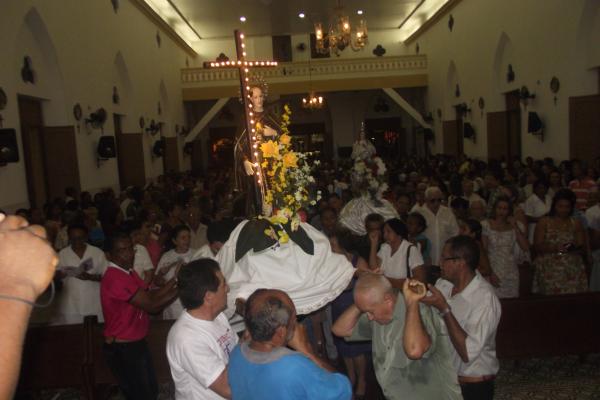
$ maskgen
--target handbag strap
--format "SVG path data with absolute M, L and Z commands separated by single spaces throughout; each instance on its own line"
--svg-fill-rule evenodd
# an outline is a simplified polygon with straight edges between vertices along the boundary
M 407 250 L 406 260 L 406 264 L 407 274 L 406 272 L 407 279 L 412 277 L 411 269 L 409 264 L 411 248 L 415 247 L 414 245 L 410 244 Z

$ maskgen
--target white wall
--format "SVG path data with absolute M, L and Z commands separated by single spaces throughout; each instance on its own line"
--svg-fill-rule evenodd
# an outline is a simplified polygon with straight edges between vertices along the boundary
M 478 135 L 477 144 L 465 139 L 465 152 L 471 156 L 486 158 L 487 154 L 486 113 L 505 110 L 503 93 L 525 86 L 537 96 L 522 114 L 522 156 L 569 158 L 569 140 L 568 97 L 596 94 L 598 89 L 598 72 L 592 69 L 600 66 L 600 0 L 464 0 L 451 11 L 454 21 L 453 32 L 448 29 L 448 16 L 443 18 L 407 48 L 413 55 L 418 42 L 422 54 L 427 54 L 429 67 L 428 108 L 434 114 L 436 135 L 435 150 L 442 151 L 442 123 L 435 113 L 438 108 L 442 110 L 442 121 L 455 119 L 453 105 L 464 102 L 470 105 L 473 111 L 467 121 L 473 125 Z M 546 126 L 543 144 L 538 138 L 526 133 L 526 111 L 536 111 Z M 554 75 L 560 79 L 560 89 L 556 106 L 548 84 Z M 510 84 L 505 81 L 508 63 L 513 65 L 517 78 Z M 480 96 L 484 98 L 486 105 L 482 116 L 477 104 Z M 456 83 L 460 83 L 461 97 L 455 98 L 454 92 Z
M 3 0 L 0 16 L 0 44 L 2 61 L 0 65 L 0 85 L 8 96 L 8 107 L 0 112 L 4 120 L 4 128 L 17 128 L 21 162 L 0 168 L 0 207 L 10 210 L 22 206 L 28 206 L 28 200 L 22 142 L 19 130 L 18 95 L 32 96 L 43 100 L 44 123 L 48 126 L 77 125 L 71 111 L 76 102 L 82 105 L 84 116 L 102 106 L 110 115 L 104 127 L 104 134 L 114 135 L 112 113 L 124 114 L 123 133 L 136 133 L 140 131 L 138 120 L 142 116 L 164 122 L 167 129 L 163 131 L 165 136 L 173 136 L 175 123 L 181 126 L 184 120 L 181 96 L 180 69 L 184 67 L 187 54 L 161 31 L 161 48 L 156 43 L 157 27 L 143 15 L 128 1 L 121 1 L 117 14 L 113 10 L 110 1 L 41 0 Z M 88 130 L 82 122 L 81 129 L 76 135 L 81 186 L 82 190 L 94 191 L 109 186 L 118 187 L 117 159 L 103 162 L 99 168 L 96 163 L 95 147 L 101 134 L 99 130 Z M 155 140 L 144 134 L 144 146 L 146 177 L 151 178 L 162 174 L 162 159 L 151 160 L 150 144 Z M 22 83 L 20 71 L 25 54 L 31 57 L 37 80 L 35 85 Z M 112 105 L 112 86 L 119 87 L 120 105 Z M 182 159 L 184 168 L 189 168 L 189 160 Z M 158 115 L 158 101 L 161 101 L 162 115 Z M 60 154 L 50 156 L 60 162 Z

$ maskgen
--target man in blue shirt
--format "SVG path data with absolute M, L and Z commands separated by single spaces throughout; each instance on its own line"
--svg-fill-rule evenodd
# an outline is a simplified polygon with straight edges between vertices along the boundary
M 307 399 L 334 400 L 349 400 L 353 396 L 349 380 L 342 374 L 334 373 L 332 368 L 314 354 L 302 325 L 296 323 L 296 311 L 293 303 L 287 294 L 278 290 L 259 289 L 248 298 L 245 305 L 245 322 L 251 339 L 238 345 L 230 355 L 228 377 L 233 399 L 239 400 L 266 400 L 270 399 L 285 400 Z M 286 345 L 295 350 L 289 350 Z

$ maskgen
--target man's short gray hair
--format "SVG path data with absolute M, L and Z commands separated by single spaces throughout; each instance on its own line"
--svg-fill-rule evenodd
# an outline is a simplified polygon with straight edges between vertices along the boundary
M 369 273 L 361 276 L 356 282 L 354 290 L 354 295 L 359 294 L 367 297 L 374 303 L 382 302 L 384 294 L 393 292 L 393 288 L 389 280 L 384 275 Z
M 432 198 L 433 196 L 437 194 L 441 195 L 442 193 L 442 192 L 439 187 L 435 186 L 430 186 L 432 187 L 428 187 L 425 192 L 425 198 L 428 199 Z
M 259 342 L 265 342 L 271 340 L 275 334 L 277 328 L 284 326 L 288 326 L 292 312 L 290 308 L 281 298 L 274 294 L 266 294 L 267 289 L 258 289 L 247 300 L 244 320 L 247 328 L 253 340 Z

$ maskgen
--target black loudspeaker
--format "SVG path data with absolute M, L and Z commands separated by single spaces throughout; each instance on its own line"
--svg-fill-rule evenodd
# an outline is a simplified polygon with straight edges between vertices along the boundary
M 475 131 L 471 124 L 467 122 L 465 122 L 463 126 L 463 134 L 464 138 L 470 139 L 474 141 L 475 141 Z
M 0 165 L 3 165 L 7 163 L 14 163 L 19 162 L 19 156 L 15 129 L 0 129 Z
M 350 146 L 339 146 L 338 149 L 338 157 L 341 158 L 350 158 L 352 154 L 352 147 Z
M 424 137 L 426 141 L 433 141 L 434 139 L 434 134 L 433 130 L 429 128 L 424 128 L 423 131 Z
M 528 133 L 531 133 L 536 135 L 540 135 L 543 133 L 543 129 L 544 127 L 542 122 L 540 118 L 536 112 L 529 112 L 528 115 Z
M 161 138 L 154 143 L 152 150 L 152 154 L 156 157 L 162 157 L 164 153 L 165 147 L 165 142 L 163 138 Z
M 97 149 L 97 153 L 99 158 L 103 159 L 116 158 L 116 151 L 115 140 L 114 136 L 104 136 L 100 137 Z

